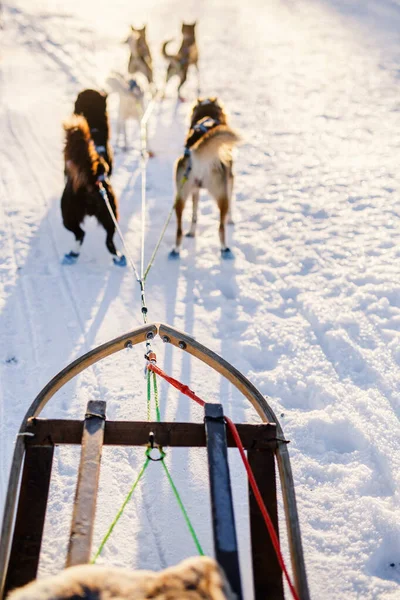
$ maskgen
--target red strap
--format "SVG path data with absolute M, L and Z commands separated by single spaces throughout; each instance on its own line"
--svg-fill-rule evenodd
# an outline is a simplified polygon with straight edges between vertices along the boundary
M 247 459 L 239 434 L 235 425 L 229 418 L 225 416 L 225 420 L 230 430 L 240 454 L 248 476 L 249 482 L 261 512 L 274 548 L 278 561 L 284 574 L 294 600 L 299 600 L 299 597 L 292 583 L 285 564 L 280 548 L 279 540 L 270 517 L 263 500 L 250 465 Z M 156 365 L 152 363 L 148 363 L 147 368 L 154 372 L 164 379 L 174 387 L 190 398 L 198 403 L 199 405 L 204 406 L 205 402 L 200 398 L 187 386 L 168 375 Z
M 161 369 L 156 365 L 152 363 L 148 363 L 147 366 L 148 369 L 151 370 L 163 378 L 174 387 L 180 391 L 185 395 L 189 397 L 195 401 L 199 404 L 204 407 L 206 403 L 200 398 L 192 391 L 191 391 L 189 387 L 183 384 L 177 380 L 168 375 Z

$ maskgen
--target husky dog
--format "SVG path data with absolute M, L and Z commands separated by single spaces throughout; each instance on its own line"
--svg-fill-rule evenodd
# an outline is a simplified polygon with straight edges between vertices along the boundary
M 127 121 L 131 118 L 139 122 L 143 115 L 144 111 L 144 91 L 134 78 L 127 81 L 120 73 L 113 73 L 107 80 L 108 85 L 112 91 L 118 93 L 119 97 L 118 123 L 117 128 L 117 145 L 122 131 L 124 138 L 124 149 L 127 150 Z
M 181 99 L 180 91 L 187 78 L 188 70 L 190 65 L 196 66 L 199 88 L 198 50 L 195 37 L 195 32 L 196 22 L 192 24 L 188 24 L 182 23 L 182 31 L 183 39 L 179 50 L 177 54 L 169 54 L 166 49 L 171 40 L 165 42 L 162 47 L 162 55 L 170 62 L 167 69 L 166 84 L 175 75 L 179 76 L 180 82 L 178 88 L 178 97 Z
M 109 600 L 113 598 L 121 600 L 233 600 L 237 597 L 232 592 L 223 573 L 214 560 L 208 557 L 188 558 L 178 565 L 157 573 L 152 571 L 141 571 L 133 572 L 123 568 L 81 565 L 69 568 L 58 575 L 40 579 L 14 591 L 8 596 L 8 600 L 72 600 L 76 599 L 87 600 Z
M 230 210 L 234 179 L 233 172 L 232 149 L 240 140 L 239 135 L 228 126 L 226 113 L 216 97 L 197 100 L 192 111 L 190 129 L 186 139 L 185 152 L 177 161 L 175 165 L 175 173 L 176 195 L 175 208 L 177 219 L 176 245 L 171 253 L 171 257 L 178 257 L 182 239 L 182 215 L 187 198 L 191 193 L 193 203 L 192 224 L 187 236 L 194 237 L 196 229 L 199 195 L 200 188 L 205 188 L 216 199 L 220 212 L 220 221 L 219 232 L 221 247 L 221 253 L 224 258 L 233 258 L 232 253 L 226 245 L 225 236 L 225 223 Z
M 146 25 L 141 29 L 136 29 L 131 25 L 131 31 L 126 41 L 130 50 L 130 54 L 128 66 L 128 71 L 130 74 L 141 73 L 147 78 L 149 84 L 153 84 L 153 71 L 151 54 L 146 37 Z
M 108 172 L 108 166 L 106 162 L 99 154 L 92 139 L 88 123 L 83 116 L 73 116 L 70 120 L 64 123 L 64 129 L 66 133 L 66 140 L 64 154 L 67 178 L 65 188 L 61 200 L 61 209 L 64 226 L 75 235 L 76 247 L 64 257 L 63 264 L 73 264 L 78 260 L 85 233 L 80 226 L 86 216 L 95 216 L 106 231 L 106 245 L 113 258 L 114 263 L 121 266 L 126 266 L 126 258 L 116 250 L 113 240 L 115 225 L 100 190 L 99 182 L 107 196 L 115 218 L 118 219 L 118 206 L 116 197 L 107 176 Z
M 74 114 L 84 116 L 89 125 L 91 138 L 93 139 L 98 154 L 104 159 L 108 166 L 108 175 L 112 175 L 113 157 L 112 150 L 108 140 L 110 135 L 107 108 L 107 94 L 95 90 L 87 89 L 78 94 L 75 104 L 74 110 Z

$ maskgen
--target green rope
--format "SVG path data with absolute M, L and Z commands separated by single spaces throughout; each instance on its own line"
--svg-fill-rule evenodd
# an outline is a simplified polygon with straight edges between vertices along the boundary
M 156 373 L 153 372 L 153 380 L 154 396 L 155 400 L 156 418 L 159 423 L 161 420 L 160 410 L 159 403 L 158 389 L 157 384 Z
M 147 371 L 147 420 L 150 421 L 151 419 L 151 373 L 149 369 Z
M 184 518 L 199 554 L 204 556 L 204 553 L 201 546 L 183 503 L 166 464 L 164 460 L 165 453 L 160 446 L 159 450 L 161 454 L 161 461 L 169 482 L 173 491 L 179 506 L 183 514 Z M 155 405 L 157 421 L 160 422 L 161 420 L 157 382 L 157 378 L 156 373 L 152 372 L 153 378 L 153 385 Z M 148 375 L 150 372 L 148 369 Z
M 184 518 L 189 530 L 198 551 L 199 555 L 204 556 L 204 553 L 195 531 L 187 513 L 179 494 L 177 489 L 174 483 L 167 467 L 164 460 L 161 461 L 169 482 L 174 493 L 179 506 L 183 514 Z
M 122 515 L 126 506 L 131 498 L 131 497 L 150 462 L 150 458 L 147 456 L 145 463 L 140 471 L 136 480 L 132 486 L 122 505 L 104 537 L 97 551 L 89 563 L 94 564 L 101 553 L 115 526 Z
M 149 446 L 146 451 L 146 459 L 137 477 L 109 528 L 102 540 L 97 551 L 89 563 L 94 564 L 99 556 L 112 533 L 114 528 L 122 515 L 126 506 L 130 500 L 140 480 L 144 474 L 148 466 L 151 459 L 151 449 Z M 171 476 L 167 466 L 164 461 L 165 453 L 161 446 L 159 447 L 160 459 L 168 480 L 181 510 L 188 528 L 199 554 L 203 556 L 204 553 L 192 524 L 176 487 Z M 153 371 L 153 386 L 156 414 L 157 421 L 160 423 L 161 419 L 156 375 Z M 151 374 L 149 370 L 147 372 L 147 411 L 148 421 L 151 417 Z

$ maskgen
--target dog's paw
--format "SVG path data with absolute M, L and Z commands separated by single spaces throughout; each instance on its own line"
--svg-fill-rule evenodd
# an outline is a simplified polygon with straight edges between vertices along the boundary
M 189 238 L 193 238 L 195 237 L 195 233 L 193 231 L 189 230 L 185 235 L 185 237 Z
M 72 251 L 67 254 L 65 254 L 61 262 L 62 265 L 72 265 L 76 263 L 79 257 L 79 253 L 76 253 Z
M 121 267 L 126 267 L 127 265 L 127 261 L 125 255 L 121 255 L 119 256 L 114 256 L 113 259 L 114 264 Z
M 226 247 L 227 248 L 221 249 L 221 258 L 223 258 L 225 260 L 230 260 L 234 259 L 234 255 L 230 249 Z
M 180 257 L 180 253 L 175 248 L 171 250 L 169 254 L 169 259 L 175 260 L 179 258 Z

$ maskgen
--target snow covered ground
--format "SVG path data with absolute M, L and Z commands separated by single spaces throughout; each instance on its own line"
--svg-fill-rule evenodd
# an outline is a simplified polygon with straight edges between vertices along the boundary
M 197 18 L 203 94 L 218 93 L 245 139 L 237 159 L 235 227 L 230 228 L 230 243 L 237 259 L 221 263 L 218 251 L 217 210 L 206 194 L 202 197 L 198 238 L 185 241 L 181 261 L 169 262 L 167 254 L 173 244 L 175 223 L 171 223 L 148 282 L 149 317 L 185 330 L 232 362 L 267 395 L 289 439 L 312 598 L 393 599 L 400 597 L 400 220 L 398 159 L 400 142 L 400 2 L 387 0 L 194 0 L 99 1 L 11 0 L 3 2 L 0 58 L 0 500 L 3 504 L 14 436 L 27 406 L 45 383 L 66 364 L 89 349 L 140 324 L 139 291 L 130 271 L 112 267 L 101 230 L 91 221 L 79 264 L 71 268 L 60 266 L 60 259 L 71 246 L 72 236 L 62 227 L 58 203 L 63 185 L 61 120 L 70 114 L 76 94 L 85 87 L 103 86 L 109 70 L 127 68 L 127 48 L 121 44 L 131 24 L 147 23 L 159 83 L 166 67 L 159 53 L 161 41 L 178 35 L 181 20 Z M 161 568 L 195 553 L 171 492 L 153 464 L 104 551 L 104 560 L 116 565 Z M 116 355 L 86 372 L 55 396 L 44 415 L 81 418 L 88 399 L 106 399 L 109 419 L 146 418 L 142 347 Z M 172 87 L 168 98 L 156 108 L 150 127 L 155 158 L 148 165 L 147 258 L 150 254 L 172 202 L 172 164 L 181 149 L 191 103 L 176 105 Z M 75 450 L 57 452 L 41 573 L 53 573 L 62 566 L 69 527 L 78 454 Z M 256 414 L 231 386 L 204 366 L 157 341 L 158 363 L 209 400 L 222 400 L 227 413 L 237 421 L 257 422 Z M 200 451 L 170 451 L 169 464 L 205 550 L 212 553 L 204 457 Z M 98 543 L 144 461 L 141 450 L 105 449 L 95 538 Z M 121 203 L 121 226 L 134 258 L 140 259 L 140 183 L 137 135 L 129 153 L 117 152 L 113 182 Z M 252 597 L 247 562 L 245 479 L 236 460 L 231 458 L 248 599 Z M 201 420 L 201 410 L 161 384 L 162 417 L 166 419 Z M 195 77 L 186 87 L 187 98 L 195 98 Z M 115 98 L 110 97 L 111 117 L 116 118 Z

